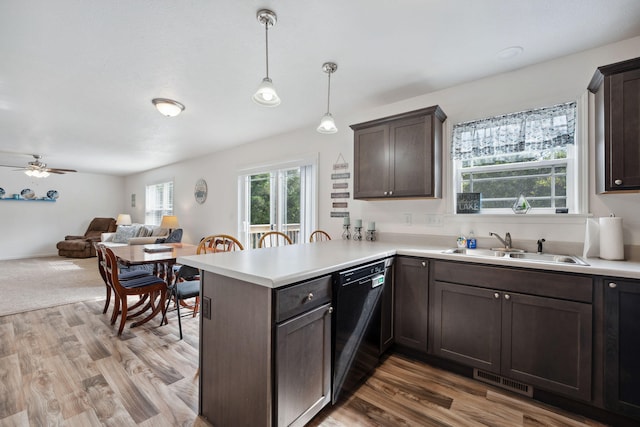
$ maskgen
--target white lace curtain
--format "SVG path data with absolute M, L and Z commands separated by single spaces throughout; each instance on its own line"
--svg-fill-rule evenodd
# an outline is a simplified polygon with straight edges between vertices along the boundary
M 538 152 L 557 147 L 562 147 L 574 143 L 575 129 L 576 103 L 572 102 L 549 107 L 453 125 L 452 159 L 456 160 L 464 160 L 474 158 L 530 151 Z

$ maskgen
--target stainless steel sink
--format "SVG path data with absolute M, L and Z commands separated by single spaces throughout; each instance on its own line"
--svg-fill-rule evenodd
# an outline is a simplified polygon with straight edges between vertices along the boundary
M 581 259 L 575 256 L 565 255 L 561 255 L 532 253 L 528 253 L 512 253 L 508 254 L 510 258 L 515 259 L 521 259 L 534 262 L 553 263 L 555 264 L 560 263 L 568 264 L 585 265 L 589 265 Z
M 506 253 L 503 251 L 491 249 L 474 249 L 458 248 L 451 249 L 444 251 L 444 253 L 455 254 L 462 254 L 471 256 L 486 257 L 504 257 Z
M 487 249 L 477 249 L 455 248 L 443 251 L 443 253 L 464 255 L 485 258 L 499 258 L 508 259 L 516 261 L 518 260 L 541 263 L 553 264 L 589 265 L 577 256 L 565 255 L 531 253 L 518 249 L 495 248 Z

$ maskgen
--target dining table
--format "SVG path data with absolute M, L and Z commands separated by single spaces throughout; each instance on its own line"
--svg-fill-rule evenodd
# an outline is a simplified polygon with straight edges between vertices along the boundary
M 154 273 L 164 278 L 168 286 L 172 286 L 174 279 L 173 267 L 176 263 L 178 257 L 193 255 L 197 255 L 197 245 L 182 243 L 161 243 L 159 244 L 131 245 L 115 245 L 109 247 L 121 265 L 127 267 L 150 264 L 154 266 Z M 142 320 L 134 323 L 132 327 L 140 325 L 148 321 L 160 312 L 159 308 L 163 307 L 167 301 L 159 301 L 157 305 L 148 304 L 144 311 L 149 308 L 153 308 L 153 312 L 148 316 Z

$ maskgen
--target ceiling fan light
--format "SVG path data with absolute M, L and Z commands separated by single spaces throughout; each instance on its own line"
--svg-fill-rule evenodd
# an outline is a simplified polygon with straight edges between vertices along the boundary
M 32 169 L 28 169 L 23 172 L 28 176 L 33 176 L 35 171 L 31 170 Z
M 321 119 L 319 126 L 317 128 L 317 132 L 324 134 L 332 134 L 337 132 L 338 130 L 335 124 L 334 119 L 330 113 L 326 113 Z
M 156 98 L 152 100 L 152 102 L 160 113 L 167 117 L 174 117 L 178 115 L 185 109 L 184 105 L 176 101 L 169 99 L 160 98 Z
M 279 105 L 281 101 L 274 87 L 271 78 L 265 77 L 262 81 L 252 98 L 257 104 L 265 106 L 274 107 Z

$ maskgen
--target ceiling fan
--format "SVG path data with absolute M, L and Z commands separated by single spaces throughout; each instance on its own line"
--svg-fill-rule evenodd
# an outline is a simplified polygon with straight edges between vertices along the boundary
M 0 165 L 0 167 L 7 167 L 18 168 L 15 170 L 23 170 L 27 175 L 39 178 L 43 178 L 49 176 L 50 173 L 61 174 L 72 172 L 77 172 L 76 170 L 70 169 L 54 168 L 50 168 L 44 163 L 40 161 L 41 155 L 33 154 L 34 161 L 28 162 L 27 166 L 21 167 L 22 166 L 4 165 Z

